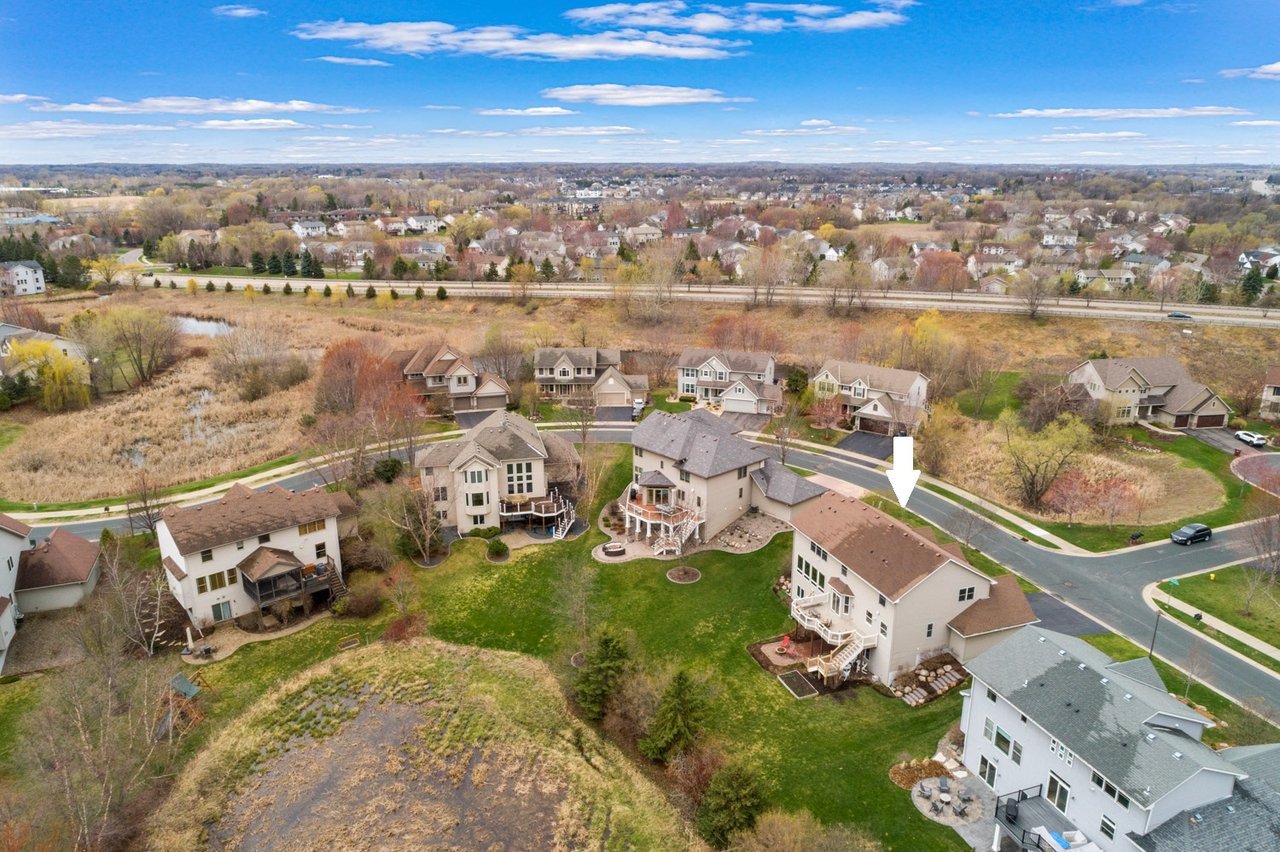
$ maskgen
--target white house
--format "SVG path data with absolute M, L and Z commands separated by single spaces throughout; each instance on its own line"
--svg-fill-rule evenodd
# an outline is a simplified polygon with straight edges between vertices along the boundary
M 33 259 L 26 261 L 9 261 L 0 263 L 0 296 L 7 295 L 21 296 L 38 294 L 46 292 L 46 286 L 43 267 Z
M 912 434 L 923 421 L 927 411 L 928 378 L 918 372 L 855 362 L 828 360 L 810 381 L 815 398 L 822 400 L 837 397 L 844 416 L 849 417 L 853 430 L 893 435 L 902 430 Z
M 440 226 L 440 221 L 435 215 L 419 213 L 409 216 L 405 220 L 408 229 L 412 231 L 423 232 L 437 232 Z
M 158 544 L 170 591 L 199 628 L 242 616 L 260 616 L 263 610 L 279 603 L 308 608 L 316 595 L 329 595 L 343 587 L 339 541 L 356 515 L 355 503 L 344 493 L 317 488 L 295 493 L 276 485 L 258 492 L 238 483 L 219 500 L 187 508 L 166 508 L 157 527 Z
M 493 412 L 459 439 L 430 443 L 417 453 L 414 463 L 420 474 L 423 493 L 431 495 L 434 514 L 442 525 L 456 527 L 461 535 L 478 528 L 499 527 L 518 522 L 563 539 L 576 518 L 574 506 L 565 496 L 575 488 L 582 463 L 574 446 L 564 435 L 540 431 L 523 416 L 503 410 Z
M 7 658 L 7 652 L 16 631 L 17 607 L 14 599 L 21 553 L 29 546 L 30 527 L 4 514 L 0 514 L 0 672 L 2 672 Z
M 795 510 L 826 491 L 773 459 L 763 448 L 737 436 L 731 424 L 703 409 L 677 415 L 655 410 L 633 429 L 633 478 L 619 502 L 624 511 L 626 528 L 651 541 L 655 554 L 682 552 L 684 544 L 694 537 L 705 542 L 753 508 L 788 522 Z
M 703 402 L 722 402 L 726 411 L 741 413 L 775 413 L 782 405 L 782 388 L 774 383 L 775 361 L 774 356 L 763 353 L 705 349 L 685 349 L 677 361 L 678 394 L 682 397 L 692 397 Z
M 315 220 L 300 220 L 295 222 L 291 225 L 291 229 L 300 239 L 309 239 L 324 236 L 327 230 L 326 226 L 323 222 Z
M 938 545 L 927 528 L 921 533 L 859 500 L 829 491 L 799 510 L 790 520 L 796 531 L 793 542 L 791 615 L 798 625 L 817 634 L 830 650 L 807 661 L 807 669 L 829 679 L 840 679 L 854 669 L 868 672 L 884 683 L 892 683 L 895 675 L 947 650 L 963 664 L 1017 629 L 1038 620 L 1014 577 L 991 578 L 969 565 L 958 545 Z
M 1214 723 L 1171 695 L 1147 656 L 1118 663 L 1080 639 L 1036 627 L 1027 626 L 967 664 L 974 680 L 965 695 L 961 721 L 964 738 L 963 763 L 997 793 L 996 828 L 1023 848 L 1056 849 L 1056 833 L 1074 849 L 1113 852 L 1219 852 L 1276 849 L 1280 819 L 1280 774 L 1276 770 L 1280 744 L 1217 751 L 1201 743 L 1202 732 Z
M 100 573 L 100 545 L 59 527 L 48 538 L 21 553 L 15 590 L 18 609 L 22 614 L 74 607 L 88 599 L 95 589 Z
M 379 230 L 388 234 L 403 235 L 406 231 L 408 226 L 404 219 L 400 217 L 387 217 L 376 218 L 373 222 L 374 226 Z

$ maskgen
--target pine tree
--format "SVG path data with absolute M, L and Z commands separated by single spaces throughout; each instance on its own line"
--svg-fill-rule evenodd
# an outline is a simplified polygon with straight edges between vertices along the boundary
M 733 834 L 752 829 L 766 802 L 763 786 L 758 773 L 746 766 L 731 763 L 724 766 L 713 775 L 697 811 L 696 821 L 699 834 L 713 847 L 719 849 L 726 848 Z
M 270 284 L 264 282 L 261 287 L 261 291 L 260 292 L 264 295 L 270 295 L 271 291 Z
M 270 275 L 280 275 L 282 271 L 282 264 L 281 259 L 278 254 L 272 253 L 267 261 L 266 270 Z
M 399 296 L 398 291 L 394 288 L 390 288 L 389 291 L 390 296 L 393 301 L 398 300 Z
M 366 255 L 364 258 L 362 266 L 362 276 L 365 280 L 376 278 L 376 268 L 372 256 Z
M 688 672 L 681 668 L 673 677 L 664 692 L 646 735 L 636 744 L 641 752 L 652 760 L 662 760 L 686 750 L 693 744 L 701 730 L 706 711 L 707 699 L 705 687 L 694 680 Z
M 267 265 L 265 260 L 261 251 L 254 251 L 251 255 L 251 272 L 256 275 L 264 274 L 267 270 Z
M 696 262 L 702 259 L 701 258 L 694 240 L 690 238 L 687 244 L 685 254 L 685 260 Z
M 498 268 L 497 270 L 496 262 L 491 261 L 484 274 L 484 280 L 491 282 L 497 281 L 499 277 Z
M 402 281 L 408 271 L 408 264 L 402 256 L 397 255 L 392 265 L 391 270 L 392 277 Z
M 1241 295 L 1247 304 L 1252 304 L 1261 294 L 1265 285 L 1265 281 L 1259 268 L 1254 266 L 1241 278 L 1240 289 Z
M 550 257 L 545 257 L 540 265 L 538 274 L 545 282 L 549 282 L 555 277 L 556 271 Z
M 323 295 L 325 299 L 329 299 L 332 295 L 332 289 L 330 285 L 326 284 L 323 291 Z
M 284 275 L 290 277 L 297 276 L 298 270 L 294 254 L 290 251 L 286 251 L 282 258 L 282 271 Z
M 225 282 L 224 290 L 227 294 L 233 292 L 233 286 L 231 281 Z
M 283 287 L 282 292 L 284 296 L 292 295 L 293 291 L 292 286 L 290 282 L 286 282 Z M 264 286 L 264 293 L 265 291 L 265 284 Z
M 418 286 L 415 290 L 414 296 L 416 300 L 422 300 L 425 295 L 423 286 Z
M 595 720 L 603 718 L 609 700 L 626 666 L 629 655 L 621 638 L 606 626 L 598 635 L 595 648 L 588 654 L 575 686 L 575 695 L 578 703 L 588 718 Z
M 304 249 L 300 257 L 300 261 L 299 270 L 302 277 L 309 278 L 313 275 L 313 263 L 312 256 L 308 250 Z
M 353 286 L 349 283 L 346 289 L 346 295 L 349 299 L 355 297 L 355 290 Z
M 215 292 L 216 288 L 215 284 L 211 280 L 206 282 L 206 292 L 210 293 Z
M 364 296 L 368 299 L 375 299 L 377 294 L 375 289 L 371 283 L 367 288 Z

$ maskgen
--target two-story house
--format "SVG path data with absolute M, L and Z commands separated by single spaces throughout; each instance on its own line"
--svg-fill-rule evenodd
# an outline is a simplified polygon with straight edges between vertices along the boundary
M 566 401 L 582 400 L 590 398 L 595 406 L 631 406 L 637 402 L 643 404 L 648 398 L 649 383 L 647 375 L 627 374 L 621 371 L 621 350 L 582 347 L 578 348 L 537 348 L 533 355 L 534 377 L 541 396 Z
M 1012 635 L 967 664 L 974 680 L 965 695 L 961 721 L 964 738 L 963 763 L 997 793 L 996 826 L 1021 848 L 1062 849 L 1054 834 L 1073 848 L 1106 852 L 1220 852 L 1232 849 L 1275 849 L 1280 838 L 1280 774 L 1276 769 L 1280 745 L 1214 750 L 1201 742 L 1201 734 L 1214 723 L 1171 695 L 1148 657 L 1117 663 L 1081 639 L 1030 626 Z
M 1111 423 L 1130 423 L 1147 420 L 1171 428 L 1212 428 L 1225 426 L 1232 410 L 1218 395 L 1206 386 L 1194 381 L 1180 362 L 1173 356 L 1094 359 L 1082 363 L 1068 373 L 1066 385 L 1081 385 L 1091 398 L 1099 402 L 1100 408 Z
M 0 512 L 0 672 L 2 672 L 7 658 L 7 652 L 16 632 L 16 623 L 18 612 L 14 599 L 21 554 L 30 544 L 31 527 Z
M 8 261 L 0 263 L 0 296 L 9 295 L 16 296 L 40 294 L 46 292 L 46 285 L 43 268 L 39 262 L 32 260 Z
M 626 529 L 652 541 L 655 553 L 679 553 L 692 537 L 704 543 L 753 508 L 787 522 L 798 508 L 827 491 L 797 474 L 771 457 L 759 446 L 739 437 L 730 423 L 702 409 L 677 415 L 655 410 L 633 429 L 633 478 L 621 500 Z
M 264 609 L 281 602 L 305 606 L 341 588 L 343 580 L 339 543 L 355 520 L 356 506 L 347 494 L 318 488 L 296 493 L 276 485 L 259 492 L 238 483 L 219 500 L 185 508 L 167 507 L 157 525 L 157 540 L 169 590 L 199 628 L 242 616 L 259 617 Z
M 841 409 L 855 431 L 865 431 L 892 435 L 902 431 L 913 434 L 926 416 L 929 379 L 919 372 L 846 361 L 828 360 L 810 381 L 816 399 L 838 398 Z
M 291 226 L 291 230 L 301 239 L 309 239 L 325 236 L 327 229 L 325 223 L 317 220 L 300 220 L 294 222 Z
M 1262 394 L 1259 405 L 1261 418 L 1268 420 L 1280 420 L 1280 366 L 1267 366 L 1265 375 Z
M 77 535 L 62 527 L 57 527 L 43 542 L 35 543 L 20 555 L 17 580 L 14 593 L 19 612 L 24 614 L 75 607 L 90 597 L 96 587 L 100 573 L 100 543 Z
M 429 444 L 417 453 L 414 463 L 419 472 L 424 494 L 430 494 L 435 518 L 444 526 L 455 526 L 461 535 L 478 528 L 497 527 L 512 523 L 523 523 L 562 539 L 576 518 L 574 506 L 567 496 L 575 490 L 582 463 L 571 441 L 556 432 L 540 432 L 529 420 L 513 412 L 495 411 L 459 438 Z
M 891 683 L 895 675 L 945 650 L 963 664 L 1017 629 L 1038 620 L 1014 577 L 990 578 L 968 565 L 958 545 L 943 545 L 859 500 L 829 491 L 796 512 L 790 521 L 796 531 L 793 544 L 791 613 L 798 625 L 815 633 L 832 648 L 825 654 L 808 660 L 807 669 L 829 679 L 840 679 L 854 669 L 872 674 L 883 683 Z
M 505 408 L 509 400 L 509 385 L 495 373 L 482 371 L 467 354 L 456 348 L 446 344 L 425 346 L 417 350 L 398 351 L 391 356 L 401 367 L 404 380 L 412 385 L 419 397 L 443 412 L 495 410 Z
M 775 414 L 781 407 L 782 389 L 776 384 L 774 375 L 776 364 L 774 357 L 765 353 L 706 349 L 685 349 L 677 361 L 677 392 L 680 397 L 690 397 L 703 402 L 721 402 L 727 412 Z

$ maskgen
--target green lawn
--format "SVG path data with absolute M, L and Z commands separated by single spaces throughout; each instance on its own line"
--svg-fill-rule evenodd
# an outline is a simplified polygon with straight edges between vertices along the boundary
M 1006 407 L 1016 411 L 1021 408 L 1022 402 L 1014 397 L 1014 392 L 1023 375 L 1021 372 L 1000 372 L 997 377 L 991 391 L 983 402 L 983 409 L 980 418 L 976 413 L 976 397 L 972 390 L 964 390 L 956 396 L 956 403 L 961 413 L 967 417 L 993 421 Z
M 661 410 L 670 413 L 681 413 L 686 412 L 692 409 L 692 404 L 684 401 L 677 401 L 673 402 L 669 401 L 667 397 L 675 391 L 670 388 L 662 388 L 652 392 L 652 408 L 647 411 L 645 417 L 650 412 L 654 410 Z
M 0 451 L 4 450 L 19 438 L 24 432 L 26 428 L 24 424 L 9 422 L 0 422 Z
M 1280 729 L 1198 682 L 1189 683 L 1186 675 L 1159 659 L 1152 660 L 1166 686 L 1176 696 L 1182 696 L 1204 708 L 1218 721 L 1218 725 L 1205 731 L 1203 741 L 1210 746 L 1263 744 L 1280 741 Z M 1113 634 L 1099 634 L 1080 637 L 1118 662 L 1146 656 L 1146 651 L 1124 637 Z
M 1253 595 L 1248 616 L 1243 613 L 1243 604 L 1246 593 L 1246 573 L 1253 569 L 1240 565 L 1181 579 L 1176 587 L 1166 582 L 1158 586 L 1162 593 L 1171 595 L 1274 646 L 1280 647 L 1280 602 L 1276 597 L 1276 589 L 1264 580 L 1261 588 Z
M 1001 515 L 990 512 L 983 508 L 948 489 L 930 482 L 921 482 L 920 486 L 943 496 L 967 508 L 990 521 L 1007 529 L 1021 537 L 1050 549 L 1059 550 L 1058 545 L 1033 534 Z M 1043 529 L 1044 525 L 1036 521 L 1035 525 Z
M 1165 615 L 1178 621 L 1187 627 L 1212 639 L 1238 653 L 1280 674 L 1280 661 L 1249 646 L 1244 644 L 1230 636 L 1205 625 L 1202 621 L 1198 621 L 1192 616 L 1157 599 L 1157 605 Z
M 21 778 L 23 773 L 31 768 L 22 764 L 17 753 L 21 739 L 20 730 L 24 717 L 36 704 L 39 694 L 39 678 L 27 677 L 6 683 L 0 683 L 0 779 L 12 779 Z

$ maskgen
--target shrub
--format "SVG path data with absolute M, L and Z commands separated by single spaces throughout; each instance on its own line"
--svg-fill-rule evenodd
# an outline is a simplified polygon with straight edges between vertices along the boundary
M 466 533 L 466 537 L 474 537 L 487 539 L 491 539 L 500 535 L 502 531 L 500 527 L 492 526 L 490 527 L 476 528 Z
M 424 619 L 420 613 L 407 613 L 393 619 L 388 625 L 381 638 L 386 642 L 400 642 L 407 641 L 422 635 L 425 627 Z
M 233 292 L 233 286 L 231 282 L 227 281 L 224 286 L 224 290 L 227 294 Z
M 243 377 L 240 384 L 240 399 L 245 402 L 253 402 L 268 396 L 272 390 L 272 384 L 266 372 L 254 365 Z
M 7 394 L 0 392 L 0 411 L 7 411 L 12 407 L 13 403 L 11 399 Z
M 395 288 L 391 288 L 389 291 L 390 296 L 393 301 L 399 299 L 399 295 L 397 290 Z
M 169 287 L 172 291 L 177 289 L 177 284 L 176 280 L 169 280 Z
M 509 553 L 509 546 L 500 538 L 493 538 L 488 541 L 487 548 L 487 553 L 490 558 L 495 559 L 505 558 Z
M 160 289 L 163 283 L 157 278 L 153 280 L 153 288 Z
M 1229 422 L 1229 428 L 1237 430 L 1244 430 L 1248 428 L 1248 424 L 1245 418 L 1236 416 L 1238 417 L 1232 417 Z
M 216 291 L 216 285 L 210 279 L 206 284 L 205 288 L 206 292 L 212 293 Z
M 377 294 L 374 285 L 368 285 L 364 296 L 368 299 L 374 299 Z
M 446 288 L 442 285 L 437 287 L 436 296 L 437 300 L 443 300 L 447 299 L 448 295 Z
M 712 779 L 726 761 L 724 754 L 718 750 L 703 744 L 699 744 L 684 752 L 674 756 L 667 763 L 666 774 L 675 788 L 687 801 L 691 810 L 695 810 L 699 806 Z
M 372 616 L 378 612 L 381 606 L 383 598 L 383 591 L 382 584 L 379 578 L 362 571 L 354 576 L 350 585 L 345 607 L 341 614 L 361 618 Z
M 373 466 L 373 473 L 376 478 L 386 483 L 390 483 L 398 477 L 405 465 L 399 458 L 391 457 L 378 460 Z
M 299 425 L 304 429 L 311 429 L 316 425 L 317 419 L 314 414 L 302 414 L 299 419 Z
M 355 290 L 352 284 L 348 283 L 346 290 L 346 296 L 349 298 L 355 298 Z M 372 289 L 372 287 L 369 288 Z
M 306 381 L 310 373 L 310 366 L 301 356 L 293 355 L 288 358 L 280 368 L 276 380 L 277 385 L 282 389 L 286 389 Z
M 272 291 L 269 283 L 263 282 L 261 289 L 261 293 L 264 295 L 269 295 Z
M 598 635 L 595 648 L 586 655 L 586 659 L 575 686 L 575 698 L 588 719 L 598 720 L 602 718 L 610 699 L 627 664 L 629 655 L 621 637 L 606 626 Z
M 329 299 L 332 295 L 332 289 L 330 285 L 326 284 L 323 290 L 323 294 L 324 298 Z
M 292 286 L 290 282 L 286 282 L 283 287 L 282 292 L 285 296 L 292 295 L 293 291 Z M 268 292 L 265 289 L 265 284 L 264 287 L 264 292 Z
M 419 286 L 415 289 L 414 298 L 417 300 L 422 300 L 425 294 L 423 287 Z
M 752 830 L 758 817 L 765 807 L 765 799 L 762 781 L 756 771 L 744 765 L 731 763 L 724 766 L 712 777 L 696 815 L 697 831 L 715 849 L 726 849 L 732 834 Z

